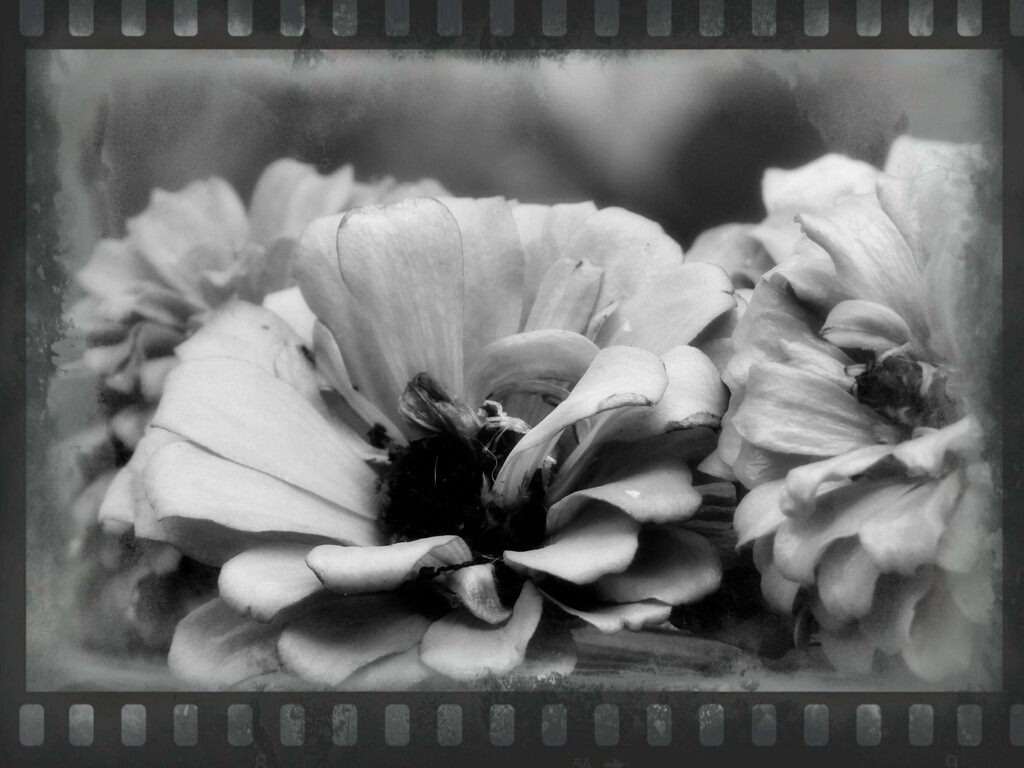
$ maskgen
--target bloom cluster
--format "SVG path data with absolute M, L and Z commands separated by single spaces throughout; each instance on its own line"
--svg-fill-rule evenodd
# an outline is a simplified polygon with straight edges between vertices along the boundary
M 989 160 L 979 149 L 899 139 L 884 170 L 834 154 L 795 171 L 769 170 L 764 179 L 766 219 L 709 230 L 685 252 L 657 223 L 621 208 L 451 197 L 437 182 L 359 184 L 348 166 L 326 177 L 298 161 L 278 161 L 262 175 L 247 210 L 230 186 L 216 178 L 155 195 L 121 240 L 103 240 L 78 278 L 85 294 L 73 315 L 86 340 L 84 363 L 114 393 L 102 433 L 119 451 L 77 486 L 76 514 L 86 532 L 108 531 L 147 553 L 141 573 L 208 573 L 208 584 L 163 609 L 170 671 L 192 686 L 375 688 L 570 671 L 579 662 L 570 642 L 546 648 L 565 622 L 608 636 L 658 635 L 678 644 L 699 636 L 725 582 L 756 585 L 743 604 L 796 626 L 797 645 L 818 649 L 843 674 L 868 674 L 896 664 L 931 682 L 978 670 L 992 625 L 998 529 L 977 358 L 968 352 L 959 287 L 980 261 L 978 237 L 991 234 L 978 189 Z M 747 569 L 755 582 L 730 577 Z

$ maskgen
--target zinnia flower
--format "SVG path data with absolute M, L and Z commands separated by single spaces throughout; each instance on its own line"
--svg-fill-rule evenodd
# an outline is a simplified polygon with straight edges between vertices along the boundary
M 194 182 L 177 192 L 155 191 L 146 210 L 127 221 L 124 238 L 102 240 L 75 279 L 86 294 L 72 309 L 73 333 L 86 343 L 83 359 L 59 372 L 51 388 L 50 413 L 75 421 L 74 410 L 101 408 L 89 423 L 55 447 L 53 461 L 58 477 L 58 504 L 71 512 L 73 527 L 71 552 L 82 567 L 76 578 L 86 614 L 104 619 L 88 622 L 87 640 L 166 645 L 177 615 L 173 606 L 194 607 L 195 592 L 206 579 L 198 577 L 195 563 L 182 563 L 177 551 L 134 541 L 130 516 L 107 513 L 104 533 L 95 526 L 102 498 L 140 439 L 158 402 L 167 373 L 178 362 L 172 351 L 218 306 L 237 298 L 266 303 L 287 314 L 293 244 L 307 223 L 319 216 L 374 202 L 443 191 L 434 181 L 402 186 L 389 178 L 371 185 L 355 182 L 351 165 L 323 177 L 311 166 L 290 159 L 272 163 L 259 178 L 248 211 L 232 187 L 219 177 Z M 190 584 L 181 584 L 174 574 L 183 566 Z
M 592 205 L 526 206 L 495 199 L 422 199 L 316 220 L 301 238 L 295 276 L 312 313 L 297 331 L 271 312 L 241 301 L 221 309 L 184 345 L 150 429 L 107 500 L 133 510 L 137 535 L 163 540 L 204 562 L 220 565 L 219 595 L 180 622 L 168 658 L 173 672 L 198 685 L 226 685 L 283 672 L 317 686 L 379 687 L 390 679 L 405 687 L 436 673 L 459 680 L 510 672 L 520 666 L 541 619 L 543 598 L 606 632 L 663 623 L 674 606 L 696 601 L 716 588 L 722 571 L 714 546 L 685 526 L 702 505 L 688 466 L 712 450 L 727 396 L 713 364 L 698 348 L 715 319 L 735 308 L 730 279 L 714 265 L 683 265 L 681 249 L 654 223 L 620 209 L 595 210 Z
M 723 375 L 732 393 L 717 452 L 701 468 L 725 476 L 730 472 L 751 490 L 736 509 L 735 526 L 742 544 L 752 541 L 765 597 L 778 610 L 813 616 L 824 653 L 840 669 L 865 673 L 886 659 L 900 659 L 917 676 L 933 682 L 976 673 L 983 662 L 985 634 L 991 631 L 994 602 L 992 571 L 998 551 L 989 465 L 982 459 L 986 434 L 981 389 L 986 368 L 978 351 L 992 343 L 985 326 L 964 317 L 964 286 L 988 285 L 999 276 L 999 227 L 986 222 L 984 156 L 979 149 L 903 139 L 895 144 L 886 167 L 903 176 L 879 175 L 876 194 L 845 196 L 828 212 L 799 215 L 805 235 L 791 258 L 764 275 L 734 333 L 735 354 Z M 972 301 L 993 299 L 976 288 Z

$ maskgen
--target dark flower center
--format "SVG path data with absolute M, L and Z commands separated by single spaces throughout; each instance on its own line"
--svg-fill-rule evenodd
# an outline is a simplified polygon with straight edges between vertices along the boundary
M 856 376 L 853 391 L 859 402 L 872 408 L 909 433 L 918 427 L 943 428 L 958 419 L 958 405 L 947 392 L 948 373 L 939 367 L 915 360 L 904 354 L 892 354 L 869 358 L 863 372 Z
M 425 374 L 420 374 L 409 383 L 399 407 L 405 420 L 426 435 L 403 446 L 389 447 L 390 465 L 380 481 L 382 507 L 379 519 L 385 533 L 392 543 L 452 533 L 463 538 L 479 563 L 498 559 L 506 549 L 519 550 L 538 547 L 544 538 L 545 514 L 540 473 L 534 476 L 529 493 L 512 507 L 499 506 L 491 498 L 491 487 L 507 456 L 527 431 L 525 424 L 504 414 L 499 404 L 488 401 L 476 412 Z

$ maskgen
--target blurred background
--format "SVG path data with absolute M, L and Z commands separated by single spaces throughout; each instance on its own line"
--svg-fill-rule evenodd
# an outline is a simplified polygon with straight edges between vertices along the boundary
M 656 220 L 686 248 L 703 229 L 728 221 L 755 221 L 763 215 L 759 183 L 765 167 L 794 167 L 831 150 L 881 165 L 892 138 L 902 133 L 954 140 L 992 140 L 1000 124 L 1000 70 L 994 54 L 984 51 L 686 51 L 487 57 L 476 53 L 304 52 L 251 53 L 66 51 L 51 72 L 54 103 L 64 139 L 61 154 L 73 225 L 80 229 L 70 241 L 72 260 L 84 259 L 97 235 L 120 235 L 125 218 L 144 209 L 152 188 L 178 189 L 193 179 L 217 175 L 229 180 L 246 200 L 263 167 L 281 156 L 292 156 L 327 170 L 351 162 L 362 181 L 390 174 L 403 181 L 432 176 L 458 196 L 501 195 L 530 203 L 592 199 L 600 206 L 621 205 Z
M 764 216 L 760 185 L 766 167 L 797 167 L 827 152 L 842 152 L 881 167 L 892 139 L 901 134 L 958 141 L 999 141 L 1001 72 L 996 53 L 984 51 L 723 51 L 481 56 L 477 53 L 62 51 L 41 53 L 30 87 L 45 94 L 60 136 L 57 146 L 32 146 L 45 133 L 31 130 L 29 152 L 56 153 L 61 183 L 58 226 L 68 276 L 86 261 L 99 238 L 122 236 L 126 219 L 144 210 L 153 189 L 178 190 L 194 179 L 221 176 L 247 201 L 263 168 L 280 157 L 294 157 L 328 171 L 350 162 L 361 182 L 392 176 L 403 182 L 432 176 L 457 196 L 502 196 L 526 202 L 595 201 L 598 206 L 622 206 L 655 220 L 686 249 L 703 230 L 727 222 L 755 222 Z M 171 684 L 161 672 L 121 660 L 114 669 L 86 657 L 61 656 L 75 675 L 49 669 L 57 655 L 46 648 L 66 628 L 67 582 L 75 578 L 65 558 L 68 511 L 40 496 L 29 510 L 29 685 L 38 689 L 74 685 L 155 690 Z M 55 426 L 57 439 L 101 417 L 92 401 Z M 68 341 L 54 345 L 54 362 L 72 361 L 81 351 Z M 64 279 L 39 275 L 56 294 Z M 67 309 L 76 296 L 71 287 L 62 298 Z

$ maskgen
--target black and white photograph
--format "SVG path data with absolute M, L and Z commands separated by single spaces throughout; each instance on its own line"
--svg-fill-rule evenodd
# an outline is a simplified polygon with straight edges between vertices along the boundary
M 59 169 L 53 220 L 43 224 L 60 245 L 60 261 L 28 263 L 40 279 L 28 293 L 29 352 L 26 684 L 29 691 L 991 691 L 1002 685 L 1002 391 L 996 384 L 1002 346 L 1002 80 L 998 52 L 979 50 L 759 50 L 550 52 L 296 51 L 69 50 L 29 52 L 28 75 L 47 112 L 28 137 L 28 154 Z

